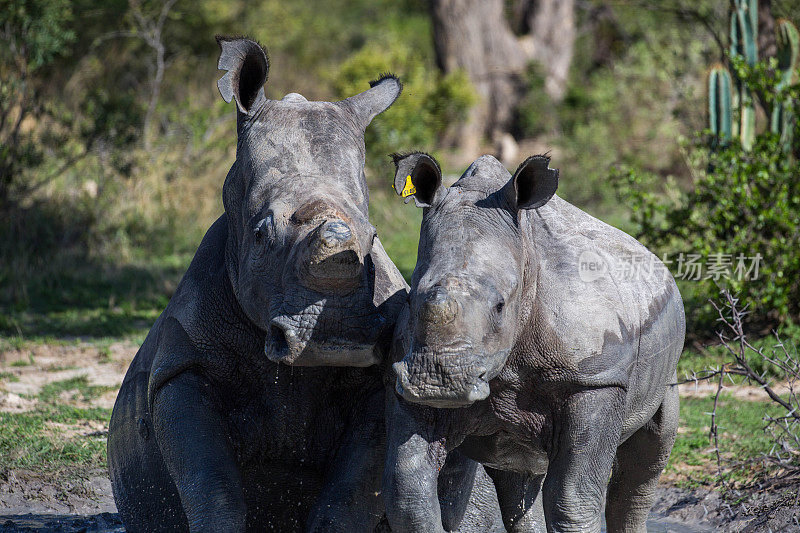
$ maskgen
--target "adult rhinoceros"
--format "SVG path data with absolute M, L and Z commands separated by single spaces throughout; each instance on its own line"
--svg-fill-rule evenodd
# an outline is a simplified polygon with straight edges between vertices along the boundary
M 217 85 L 224 99 L 236 104 L 238 137 L 236 159 L 223 185 L 224 214 L 209 229 L 170 303 L 156 322 L 128 370 L 114 408 L 109 430 L 108 451 L 110 476 L 119 511 L 129 531 L 314 530 L 370 531 L 384 514 L 378 493 L 385 438 L 381 373 L 374 363 L 382 361 L 382 337 L 390 337 L 398 305 L 405 297 L 407 287 L 381 245 L 368 218 L 368 193 L 363 171 L 365 156 L 363 132 L 373 118 L 392 104 L 402 87 L 392 75 L 377 80 L 369 90 L 339 102 L 312 102 L 295 93 L 278 101 L 267 99 L 262 91 L 268 72 L 268 57 L 259 44 L 247 39 L 217 37 L 221 48 L 219 68 L 228 71 Z M 336 364 L 339 357 L 347 357 L 349 368 L 315 366 Z

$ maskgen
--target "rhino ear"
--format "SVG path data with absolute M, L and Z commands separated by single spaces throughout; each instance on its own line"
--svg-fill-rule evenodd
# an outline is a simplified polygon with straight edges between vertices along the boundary
M 434 157 L 422 152 L 413 152 L 408 154 L 392 154 L 391 156 L 396 167 L 394 186 L 396 193 L 404 198 L 407 204 L 410 200 L 413 195 L 417 207 L 431 207 L 445 190 L 442 186 L 442 176 L 440 166 Z
M 370 89 L 341 101 L 340 104 L 350 110 L 356 117 L 356 122 L 365 130 L 373 118 L 390 107 L 400 94 L 402 90 L 402 84 L 398 78 L 391 74 L 385 74 L 376 80 L 370 82 Z
M 555 193 L 558 186 L 559 170 L 549 168 L 550 157 L 544 155 L 536 155 L 528 158 L 519 166 L 512 178 L 513 189 L 509 192 L 514 196 L 512 204 L 518 209 L 536 209 L 546 204 Z
M 216 39 L 221 51 L 218 63 L 218 69 L 228 71 L 217 83 L 219 90 L 224 100 L 228 102 L 235 100 L 238 110 L 245 114 L 249 113 L 259 101 L 264 100 L 263 86 L 268 76 L 269 62 L 266 51 L 255 41 L 245 38 L 229 37 L 217 35 Z

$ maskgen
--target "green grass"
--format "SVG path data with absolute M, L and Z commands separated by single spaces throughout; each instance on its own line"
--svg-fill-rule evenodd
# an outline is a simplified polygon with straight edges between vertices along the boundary
M 58 372 L 70 370 L 74 370 L 78 368 L 80 368 L 75 365 L 58 365 L 54 366 L 51 366 L 44 369 L 48 372 Z
M 18 350 L 22 351 L 31 349 L 38 346 L 74 346 L 89 345 L 97 348 L 101 353 L 105 351 L 110 355 L 110 345 L 119 342 L 128 342 L 139 345 L 143 342 L 149 329 L 145 329 L 127 335 L 117 336 L 103 336 L 81 337 L 73 336 L 63 337 L 59 337 L 47 334 L 35 334 L 28 337 L 13 336 L 5 338 L 0 337 L 0 351 Z
M 112 361 L 110 346 L 104 345 L 99 347 L 98 351 L 98 355 L 100 359 L 100 362 L 104 364 L 108 363 Z
M 678 475 L 678 484 L 687 487 L 702 485 L 713 485 L 716 474 L 716 457 L 713 451 L 713 443 L 709 438 L 710 416 L 713 406 L 713 397 L 701 398 L 681 398 L 680 413 L 680 429 L 665 474 Z M 780 407 L 767 402 L 749 401 L 723 393 L 717 410 L 718 418 L 720 449 L 724 458 L 730 460 L 741 460 L 769 452 L 772 445 L 770 438 L 763 430 L 764 423 L 763 418 L 766 414 L 776 415 L 780 414 Z M 744 481 L 755 472 L 751 469 L 735 469 L 731 474 L 733 481 Z
M 11 363 L 10 362 L 10 366 L 15 367 L 25 367 L 34 364 L 34 359 L 32 355 L 28 355 L 28 359 L 22 359 L 16 360 Z
M 38 396 L 40 401 L 50 404 L 57 402 L 62 392 L 72 392 L 71 399 L 76 400 L 79 398 L 85 401 L 91 400 L 98 397 L 105 392 L 116 389 L 116 387 L 90 385 L 87 380 L 86 376 L 77 376 L 68 379 L 47 384 L 40 391 Z
M 60 396 L 63 391 L 71 391 L 74 399 L 80 398 L 86 400 L 96 397 L 110 388 L 106 387 L 89 385 L 84 376 L 48 384 L 39 392 L 37 405 L 32 410 L 20 413 L 0 413 L 0 476 L 5 475 L 6 470 L 22 468 L 43 473 L 56 473 L 68 471 L 70 475 L 85 469 L 105 468 L 105 440 L 95 436 L 82 434 L 66 437 L 54 424 L 78 425 L 88 422 L 99 422 L 106 426 L 112 410 L 98 407 L 82 408 L 66 404 Z
M 16 339 L 9 342 L 41 338 L 65 339 L 143 336 L 166 306 L 178 282 L 188 266 L 192 255 L 182 254 L 132 260 L 121 265 L 88 263 L 39 274 L 32 270 L 30 283 L 26 285 L 23 296 L 0 292 L 0 336 Z
M 63 406 L 59 407 L 50 405 L 21 413 L 0 413 L 0 426 L 3 430 L 0 434 L 0 454 L 3 458 L 0 474 L 7 469 L 24 468 L 44 472 L 49 472 L 82 467 L 102 468 L 105 464 L 105 441 L 93 437 L 79 436 L 67 439 L 54 435 L 54 430 L 47 424 L 53 422 L 73 424 L 89 420 L 106 423 L 110 417 L 110 409 L 81 409 Z
M 0 372 L 0 381 L 7 380 L 5 381 L 12 382 L 18 382 L 19 380 L 18 376 L 10 372 Z

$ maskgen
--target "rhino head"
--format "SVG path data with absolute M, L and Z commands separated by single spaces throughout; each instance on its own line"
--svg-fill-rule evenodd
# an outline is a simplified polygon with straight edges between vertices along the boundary
M 235 296 L 248 318 L 265 333 L 265 356 L 273 361 L 294 365 L 368 366 L 379 361 L 375 343 L 394 324 L 398 297 L 405 293 L 405 282 L 387 256 L 368 217 L 368 191 L 363 170 L 365 161 L 364 130 L 375 116 L 390 106 L 401 92 L 401 83 L 391 75 L 372 82 L 369 90 L 338 102 L 307 101 L 302 95 L 292 93 L 279 100 L 266 99 L 263 88 L 269 70 L 268 56 L 261 46 L 250 39 L 217 37 L 221 50 L 218 69 L 227 71 L 217 84 L 225 102 L 236 102 L 238 139 L 236 159 L 224 182 L 223 201 L 229 227 L 225 261 Z
M 409 350 L 395 366 L 397 392 L 408 401 L 439 407 L 461 407 L 486 398 L 490 393 L 489 381 L 499 374 L 512 351 L 521 328 L 526 324 L 525 293 L 531 286 L 530 266 L 536 262 L 535 251 L 525 244 L 526 211 L 541 207 L 555 194 L 559 171 L 548 168 L 549 158 L 536 155 L 523 162 L 513 176 L 492 156 L 484 156 L 475 161 L 452 187 L 444 189 L 439 164 L 425 153 L 413 153 L 396 157 L 395 189 L 424 209 L 416 267 L 411 281 Z

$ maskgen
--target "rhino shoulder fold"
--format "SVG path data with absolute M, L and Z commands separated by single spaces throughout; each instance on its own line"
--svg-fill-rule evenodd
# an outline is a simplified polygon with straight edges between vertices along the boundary
M 169 304 L 149 335 L 151 357 L 149 399 L 158 388 L 171 378 L 189 368 L 197 368 L 212 376 L 231 377 L 236 357 L 259 349 L 258 341 L 260 333 L 247 319 L 234 295 L 225 262 L 225 250 L 228 233 L 227 215 L 222 214 L 207 232 Z M 157 332 L 151 343 L 150 337 Z

